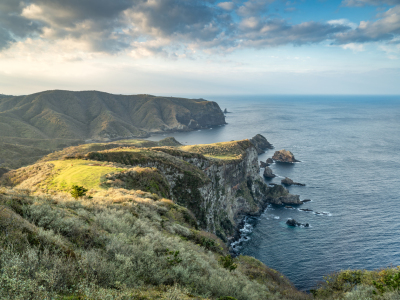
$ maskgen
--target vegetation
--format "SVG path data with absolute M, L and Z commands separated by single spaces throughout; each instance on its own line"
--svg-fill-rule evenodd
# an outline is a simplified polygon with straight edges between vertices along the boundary
M 374 271 L 360 270 L 348 270 L 337 272 L 325 277 L 323 282 L 320 283 L 317 289 L 311 291 L 314 296 L 318 299 L 372 299 L 400 299 L 400 267 L 388 268 Z
M 2 188 L 0 195 L 0 299 L 215 299 L 228 296 L 237 299 L 287 299 L 246 274 L 248 266 L 241 263 L 242 258 L 234 262 L 239 266 L 234 270 L 227 270 L 218 263 L 220 257 L 228 255 L 225 250 L 213 251 L 209 247 L 196 243 L 197 230 L 192 226 L 187 209 L 175 204 L 169 200 L 146 198 L 149 195 L 138 193 L 131 200 L 115 202 L 114 197 L 95 197 L 89 200 L 84 197 L 75 201 L 71 196 L 35 195 L 26 190 L 15 190 Z M 218 238 L 209 236 L 215 244 L 224 244 Z M 277 286 L 284 283 L 271 280 L 269 286 Z M 308 296 L 294 290 L 294 294 L 304 298 Z
M 235 264 L 233 259 L 230 254 L 225 256 L 220 257 L 219 261 L 222 266 L 226 269 L 230 271 L 234 271 L 237 267 L 237 264 Z
M 176 129 L 192 130 L 187 126 L 193 118 L 201 126 L 225 124 L 224 116 L 218 105 L 211 101 L 166 97 L 159 97 L 148 95 L 115 95 L 93 91 L 75 92 L 54 90 L 25 96 L 4 96 L 0 102 L 0 167 L 16 168 L 33 163 L 41 157 L 56 150 L 90 141 L 110 141 L 115 139 L 137 137 L 147 137 L 149 132 L 163 132 Z M 175 143 L 167 143 L 160 146 L 175 146 Z
M 199 189 L 211 181 L 204 171 L 211 164 L 238 164 L 249 146 L 248 141 L 229 142 L 209 145 L 162 147 L 160 143 L 137 140 L 106 144 L 89 144 L 72 147 L 49 155 L 37 164 L 15 170 L 0 169 L 2 175 L 0 184 L 15 188 L 0 188 L 0 299 L 237 299 L 372 299 L 400 299 L 400 267 L 373 271 L 349 270 L 331 274 L 310 294 L 299 292 L 286 277 L 251 257 L 244 256 L 232 257 L 223 241 L 215 235 L 201 230 L 206 225 L 207 217 Z M 235 186 L 235 195 L 246 200 L 249 207 L 257 207 L 250 189 L 251 184 L 248 179 Z M 216 226 L 218 236 L 225 238 L 224 234 L 235 229 L 224 211 L 216 211 L 215 220 L 224 220 Z M 262 191 L 265 195 L 273 197 L 289 193 L 279 185 Z M 224 188 L 217 187 L 217 196 L 225 193 Z M 169 139 L 161 143 L 172 145 L 177 141 Z M 212 181 L 218 186 L 221 179 L 217 176 Z M 267 188 L 260 181 L 260 190 Z
M 88 190 L 82 186 L 73 185 L 70 194 L 71 192 L 71 196 L 77 200 L 78 198 L 86 195 L 86 193 Z
M 202 144 L 183 146 L 179 147 L 179 149 L 190 152 L 202 154 L 206 156 L 226 160 L 234 160 L 241 159 L 246 152 L 246 148 L 247 150 L 252 144 L 247 140 L 241 140 L 243 141 L 238 141 L 224 142 L 212 144 Z

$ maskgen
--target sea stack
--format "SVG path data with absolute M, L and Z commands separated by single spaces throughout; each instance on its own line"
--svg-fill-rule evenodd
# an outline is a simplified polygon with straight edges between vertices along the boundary
M 266 178 L 275 178 L 276 176 L 268 166 L 265 166 L 265 169 L 263 175 Z
M 278 162 L 291 163 L 298 162 L 300 161 L 296 160 L 292 152 L 284 149 L 282 150 L 276 151 L 273 156 L 272 159 Z

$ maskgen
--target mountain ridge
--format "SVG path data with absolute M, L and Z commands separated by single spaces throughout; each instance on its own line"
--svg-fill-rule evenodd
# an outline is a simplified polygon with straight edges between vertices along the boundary
M 39 139 L 42 146 L 38 148 L 48 153 L 61 148 L 54 146 L 54 139 L 59 140 L 57 144 L 66 147 L 79 143 L 99 141 L 101 142 L 127 138 L 142 138 L 147 137 L 152 133 L 176 131 L 186 131 L 226 124 L 224 114 L 217 103 L 201 99 L 191 99 L 172 97 L 160 97 L 146 94 L 136 95 L 118 95 L 96 91 L 82 91 L 50 90 L 29 95 L 19 96 L 10 96 L 0 95 L 0 149 L 0 157 L 15 157 L 3 144 L 12 144 L 26 147 L 31 140 L 35 145 Z M 0 166 L 13 167 L 23 166 L 20 164 L 14 165 L 11 159 L 4 159 Z

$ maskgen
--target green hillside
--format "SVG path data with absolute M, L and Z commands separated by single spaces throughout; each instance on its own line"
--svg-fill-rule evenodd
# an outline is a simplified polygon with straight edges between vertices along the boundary
M 87 141 L 108 141 L 136 137 L 146 137 L 155 132 L 184 131 L 225 124 L 225 117 L 217 103 L 204 100 L 167 97 L 158 97 L 150 95 L 116 95 L 94 91 L 73 92 L 69 91 L 54 90 L 23 96 L 0 96 L 0 166 L 14 168 L 31 163 L 39 157 L 58 149 L 73 145 L 81 144 Z M 24 161 L 15 161 L 15 153 L 26 153 Z M 10 144 L 15 146 L 13 150 L 8 149 Z M 25 147 L 33 147 L 29 152 Z
M 102 299 L 229 300 L 297 300 L 315 299 L 360 300 L 400 300 L 400 268 L 393 267 L 375 271 L 347 270 L 328 275 L 309 293 L 298 291 L 284 275 L 266 266 L 255 258 L 246 256 L 230 257 L 226 240 L 217 233 L 230 234 L 235 221 L 226 215 L 231 206 L 245 214 L 249 212 L 246 202 L 257 208 L 256 197 L 251 191 L 258 185 L 264 187 L 254 191 L 264 194 L 264 201 L 269 201 L 267 196 L 282 197 L 281 193 L 273 194 L 278 186 L 270 188 L 256 180 L 259 174 L 256 148 L 247 140 L 205 145 L 182 146 L 173 139 L 169 138 L 162 141 L 129 140 L 119 143 L 99 143 L 74 146 L 45 156 L 39 163 L 5 173 L 6 169 L 0 168 L 0 299 L 65 300 Z M 76 200 L 70 193 L 72 185 L 84 186 L 88 191 Z M 215 231 L 206 231 L 214 215 Z M 253 175 L 250 169 L 243 169 L 243 162 L 256 168 Z M 201 195 L 211 195 L 212 205 Z M 256 165 L 251 164 L 255 156 Z M 255 185 L 247 186 L 253 181 Z

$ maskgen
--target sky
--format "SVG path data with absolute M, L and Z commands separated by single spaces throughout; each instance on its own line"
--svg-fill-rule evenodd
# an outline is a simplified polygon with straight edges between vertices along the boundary
M 186 94 L 197 95 L 314 94 L 349 94 L 400 95 L 400 0 L 238 0 L 226 1 L 202 0 L 0 0 L 0 94 L 21 95 L 55 89 L 76 90 L 97 90 L 119 94 L 147 94 L 177 96 Z

